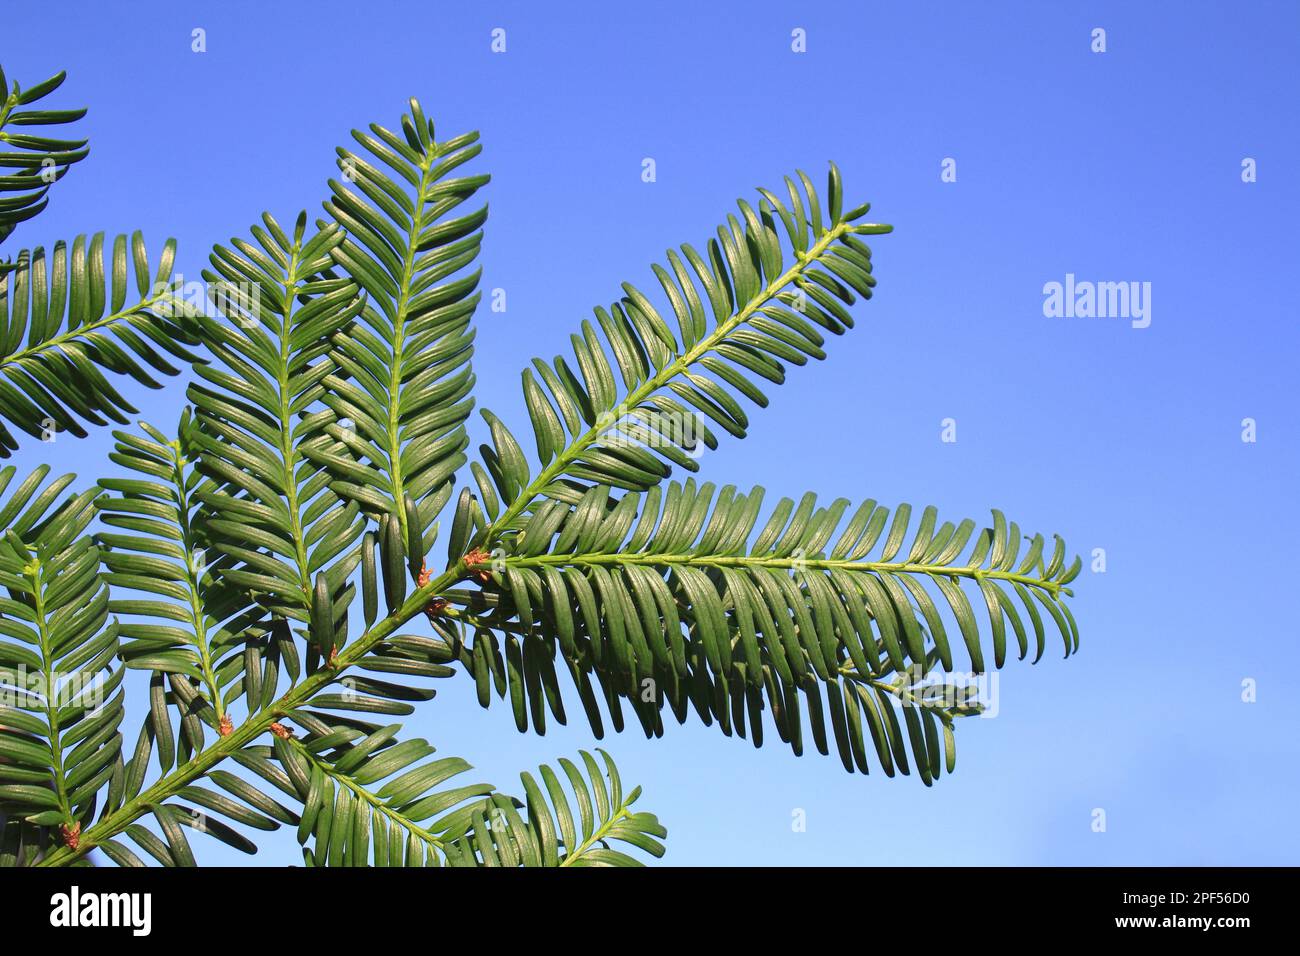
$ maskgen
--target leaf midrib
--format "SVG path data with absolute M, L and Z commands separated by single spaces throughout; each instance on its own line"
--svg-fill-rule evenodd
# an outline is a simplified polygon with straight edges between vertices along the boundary
M 321 770 L 321 772 L 352 792 L 356 798 L 363 801 L 406 830 L 440 851 L 444 848 L 443 841 L 418 823 L 395 810 L 368 789 L 361 785 L 310 750 L 300 741 L 290 737 L 289 743 L 306 759 Z
M 507 567 L 601 566 L 616 565 L 655 566 L 680 565 L 698 567 L 792 570 L 838 570 L 885 574 L 900 574 L 1004 580 L 1039 588 L 1055 595 L 1061 590 L 1061 585 L 1044 577 L 991 568 L 930 564 L 915 562 L 869 562 L 840 559 L 734 555 L 721 556 L 682 552 L 672 553 L 638 552 L 628 553 L 615 552 L 594 554 L 545 554 L 533 556 L 507 556 L 502 559 Z M 490 561 L 473 567 L 492 567 Z
M 828 229 L 805 254 L 795 250 L 795 263 L 764 287 L 743 309 L 719 324 L 684 354 L 670 362 L 631 391 L 616 407 L 620 412 L 619 420 L 664 386 L 721 344 L 731 332 L 751 318 L 766 303 L 797 278 L 812 263 L 818 261 L 824 252 L 841 236 L 854 228 L 847 222 L 843 221 Z M 501 533 L 510 529 L 513 521 L 555 480 L 561 476 L 611 425 L 599 420 L 584 433 L 573 440 L 550 464 L 545 466 L 498 519 L 489 526 L 487 537 L 493 543 Z
M 125 309 L 113 313 L 73 329 L 69 329 L 37 343 L 28 342 L 27 346 L 19 351 L 0 356 L 0 369 L 9 364 L 18 364 L 51 350 L 58 349 L 91 333 L 105 329 L 116 323 L 145 313 L 162 300 L 176 301 L 170 294 L 160 294 L 143 300 Z M 61 323 L 67 321 L 66 313 L 62 318 Z
M 401 461 L 400 418 L 402 375 L 404 360 L 404 330 L 409 306 L 416 247 L 423 224 L 423 215 L 427 202 L 426 185 L 431 166 L 430 158 L 426 152 L 420 163 L 421 174 L 407 244 L 403 254 L 403 266 L 398 298 L 394 310 L 393 360 L 389 368 L 388 407 L 388 441 L 389 473 L 394 509 L 398 517 L 402 541 L 409 541 L 410 530 L 404 502 L 405 492 Z
M 291 351 L 291 321 L 296 297 L 301 248 L 301 241 L 295 241 L 286 271 L 285 295 L 282 301 L 283 319 L 280 340 L 280 366 L 276 369 L 278 390 L 280 401 L 280 452 L 284 466 L 283 479 L 291 525 L 290 532 L 294 545 L 303 607 L 310 607 L 312 588 L 296 479 L 297 453 L 293 435 L 292 410 L 293 396 L 290 389 L 289 362 Z
M 173 478 L 177 495 L 178 528 L 185 557 L 184 568 L 191 615 L 204 681 L 208 688 L 219 722 L 225 715 L 224 702 L 213 667 L 207 629 L 206 616 L 200 596 L 201 586 L 199 573 L 194 566 L 194 540 L 190 512 L 190 500 L 187 494 L 184 468 L 186 461 L 179 448 L 173 448 Z
M 66 825 L 73 825 L 72 810 L 69 804 L 64 771 L 58 706 L 57 701 L 60 692 L 56 685 L 56 673 L 54 667 L 53 639 L 49 632 L 48 621 L 45 611 L 43 564 L 38 555 L 31 555 L 32 567 L 27 574 L 28 581 L 32 588 L 35 620 L 41 652 L 44 706 L 48 726 L 54 789 Z

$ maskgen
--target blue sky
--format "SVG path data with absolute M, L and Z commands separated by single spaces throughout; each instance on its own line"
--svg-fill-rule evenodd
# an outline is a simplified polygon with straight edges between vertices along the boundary
M 677 864 L 1294 864 L 1300 860 L 1293 796 L 1300 785 L 1294 683 L 1298 661 L 1292 567 L 1298 535 L 1297 283 L 1300 9 L 1296 4 L 1293 3 L 689 4 L 198 3 L 70 4 L 56 17 L 30 6 L 6 12 L 0 64 L 25 85 L 67 68 L 57 105 L 88 105 L 92 156 L 55 189 L 49 210 L 6 243 L 5 251 L 103 229 L 179 239 L 182 271 L 196 278 L 211 244 L 242 233 L 266 208 L 287 221 L 302 207 L 317 213 L 337 144 L 366 122 L 393 123 L 414 94 L 446 135 L 480 128 L 491 182 L 483 286 L 507 290 L 506 313 L 479 312 L 478 400 L 527 432 L 517 372 L 534 355 L 555 356 L 593 304 L 612 301 L 623 279 L 644 286 L 667 246 L 706 238 L 736 200 L 799 166 L 822 178 L 827 158 L 841 165 L 850 205 L 866 200 L 897 232 L 873 242 L 878 291 L 825 363 L 794 372 L 743 442 L 727 441 L 702 460 L 707 478 L 798 497 L 803 491 L 935 506 L 955 520 L 1000 507 L 1025 527 L 1061 535 L 1085 559 L 1104 548 L 1106 573 L 1082 573 L 1073 607 L 1083 633 L 1078 657 L 1009 664 L 1001 674 L 1000 716 L 961 725 L 957 772 L 928 790 L 917 779 L 847 776 L 834 758 L 794 757 L 775 740 L 761 751 L 692 723 L 651 742 L 631 733 L 604 742 L 670 830 L 668 861 Z M 408 727 L 507 789 L 521 771 L 593 743 L 578 722 L 539 737 L 517 735 L 505 705 L 479 710 L 469 680 L 448 680 Z M 1066 278 L 1150 283 L 1151 322 L 1044 316 L 1043 285 Z M 23 446 L 15 462 L 100 475 L 110 436 Z M 139 398 L 148 420 L 170 427 L 181 407 L 182 383 Z M 258 862 L 295 862 L 298 850 L 286 833 Z M 957 442 L 940 441 L 942 419 L 956 419 Z M 490 52 L 492 29 L 506 30 L 506 53 Z M 191 52 L 192 29 L 205 29 L 207 53 Z M 806 30 L 807 53 L 791 52 L 793 29 Z M 1242 442 L 1242 419 L 1257 422 L 1257 442 Z M 1256 160 L 1258 181 L 1242 182 L 1244 158 Z M 957 181 L 940 181 L 943 160 L 956 160 Z M 1106 30 L 1106 53 L 1090 51 L 1096 27 Z M 644 158 L 655 159 L 657 182 L 641 181 Z M 807 832 L 791 832 L 794 809 L 806 811 Z M 1255 681 L 1257 702 L 1242 702 L 1242 681 Z

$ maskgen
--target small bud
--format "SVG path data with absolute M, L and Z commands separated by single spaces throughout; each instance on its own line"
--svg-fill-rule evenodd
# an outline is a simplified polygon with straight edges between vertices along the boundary
M 75 822 L 70 826 L 65 824 L 60 827 L 60 833 L 65 846 L 69 849 L 75 851 L 79 848 L 81 828 L 80 822 Z
M 475 568 L 476 565 L 491 564 L 492 555 L 485 551 L 476 547 L 464 556 L 464 563 L 470 567 L 473 577 L 483 584 L 489 583 L 491 579 L 490 572 L 481 568 Z

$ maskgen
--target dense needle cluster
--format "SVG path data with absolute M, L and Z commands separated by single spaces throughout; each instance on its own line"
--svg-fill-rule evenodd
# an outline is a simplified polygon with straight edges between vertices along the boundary
M 1053 630 L 1073 652 L 1079 633 L 1065 600 L 1081 565 L 1060 540 L 1027 533 L 995 509 L 988 523 L 942 520 L 937 509 L 805 496 L 768 503 L 763 490 L 697 481 L 703 452 L 749 432 L 751 409 L 856 322 L 852 308 L 876 287 L 868 238 L 890 231 L 846 204 L 834 164 L 821 190 L 802 172 L 743 201 L 705 244 L 667 251 L 651 295 L 628 283 L 570 337 L 570 351 L 521 372 L 531 448 L 485 409 L 486 443 L 470 449 L 474 323 L 484 222 L 476 132 L 441 140 L 415 100 L 393 130 L 373 123 L 342 148 L 320 213 L 285 226 L 270 215 L 210 253 L 206 303 L 186 300 L 173 277 L 173 242 L 152 263 L 140 234 L 15 250 L 0 265 L 0 455 L 23 454 L 17 435 L 71 439 L 112 421 L 116 446 L 95 485 L 36 466 L 0 470 L 0 865 L 72 865 L 93 851 L 120 865 L 193 865 L 190 829 L 251 854 L 261 833 L 292 831 L 308 865 L 616 866 L 663 854 L 664 830 L 602 750 L 523 773 L 518 797 L 472 779 L 469 764 L 403 732 L 399 720 L 433 696 L 436 681 L 467 674 L 484 706 L 505 700 L 520 731 L 568 721 L 575 700 L 597 738 L 633 720 L 648 737 L 664 735 L 667 718 L 716 725 L 724 734 L 835 754 L 848 772 L 918 775 L 927 786 L 954 768 L 956 720 L 981 710 L 974 678 L 1014 655 L 1040 657 Z M 85 112 L 36 108 L 64 76 L 24 89 L 0 76 L 1 240 L 45 207 L 52 185 L 87 154 L 86 141 L 53 135 Z M 137 411 L 113 383 L 125 376 L 150 388 L 182 368 L 193 374 L 176 423 L 130 423 Z

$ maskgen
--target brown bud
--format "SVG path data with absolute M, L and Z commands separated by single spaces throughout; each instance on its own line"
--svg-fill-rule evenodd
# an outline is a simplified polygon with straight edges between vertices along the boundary
M 75 822 L 70 826 L 65 824 L 60 827 L 60 833 L 65 846 L 71 850 L 75 851 L 79 848 L 81 828 L 80 822 Z
M 476 565 L 491 564 L 491 554 L 481 549 L 476 547 L 464 556 L 464 563 L 470 567 L 472 576 L 482 584 L 487 584 L 491 579 L 490 573 L 487 569 L 473 567 Z

